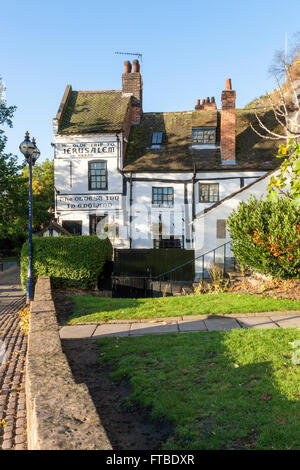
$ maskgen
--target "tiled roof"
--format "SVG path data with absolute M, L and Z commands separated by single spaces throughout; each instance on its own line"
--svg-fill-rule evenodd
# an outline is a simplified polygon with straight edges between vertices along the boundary
M 126 152 L 124 167 L 124 171 L 174 171 L 179 170 L 192 171 L 194 167 L 200 170 L 229 169 L 269 170 L 277 167 L 280 163 L 276 157 L 276 144 L 272 141 L 263 139 L 253 132 L 249 125 L 249 121 L 256 122 L 254 110 L 242 109 L 236 111 L 236 165 L 222 165 L 220 152 L 219 148 L 197 150 L 192 147 L 192 127 L 216 126 L 217 148 L 220 144 L 220 128 L 221 112 L 216 110 L 200 111 L 192 111 L 161 113 L 144 113 L 140 125 L 132 127 Z M 274 130 L 276 123 L 272 110 L 265 108 L 261 110 L 256 110 L 267 127 Z M 157 131 L 164 132 L 165 139 L 160 149 L 151 148 L 152 133 Z
M 43 236 L 43 234 L 49 230 L 49 231 L 53 230 L 62 235 L 67 236 L 71 236 L 71 235 L 63 226 L 52 220 L 51 220 L 47 226 L 45 227 L 40 231 L 34 234 L 38 236 Z
M 111 91 L 71 91 L 59 122 L 58 133 L 63 134 L 102 133 L 108 133 L 117 132 L 122 130 L 127 110 L 131 97 L 129 96 L 122 97 L 122 92 L 113 90 Z

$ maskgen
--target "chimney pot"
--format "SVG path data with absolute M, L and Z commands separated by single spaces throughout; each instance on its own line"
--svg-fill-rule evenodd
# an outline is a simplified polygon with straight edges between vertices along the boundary
M 124 72 L 127 73 L 131 73 L 131 69 L 132 67 L 130 61 L 125 61 L 124 64 Z
M 210 98 L 208 96 L 206 99 L 206 103 L 210 103 Z
M 232 90 L 232 88 L 231 79 L 229 78 L 226 79 L 225 89 L 228 90 Z
M 212 97 L 211 99 L 211 103 L 215 103 L 215 97 Z
M 195 110 L 201 110 L 202 108 L 201 104 L 200 103 L 200 99 L 197 99 L 195 107 Z
M 202 105 L 206 104 L 205 103 L 205 99 L 202 100 Z
M 133 72 L 140 72 L 140 65 L 138 60 L 133 60 L 132 64 L 133 66 Z

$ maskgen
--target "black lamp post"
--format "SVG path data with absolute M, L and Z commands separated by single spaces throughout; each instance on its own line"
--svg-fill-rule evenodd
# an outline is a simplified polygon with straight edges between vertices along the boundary
M 26 303 L 30 305 L 30 301 L 33 300 L 33 285 L 34 287 L 32 268 L 32 168 L 39 157 L 40 156 L 40 152 L 36 146 L 36 143 L 34 138 L 30 142 L 28 130 L 25 135 L 25 140 L 20 144 L 19 148 L 21 152 L 25 157 L 26 161 L 29 165 L 29 230 L 29 258 L 27 280 Z

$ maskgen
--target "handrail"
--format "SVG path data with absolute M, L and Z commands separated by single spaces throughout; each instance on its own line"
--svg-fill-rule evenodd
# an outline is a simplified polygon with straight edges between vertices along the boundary
M 171 269 L 172 270 L 167 271 L 156 276 L 152 276 L 152 279 L 157 279 L 163 276 L 175 271 L 188 264 L 193 262 L 198 259 L 207 255 L 210 253 L 214 252 L 218 249 L 230 244 L 230 241 L 227 242 L 217 247 L 202 254 L 201 254 L 194 258 L 184 263 L 183 264 Z

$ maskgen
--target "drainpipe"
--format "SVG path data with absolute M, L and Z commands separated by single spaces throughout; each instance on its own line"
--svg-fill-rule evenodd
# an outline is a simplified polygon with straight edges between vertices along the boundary
M 129 219 L 130 223 L 130 250 L 132 247 L 132 213 L 133 191 L 132 175 L 132 171 L 130 174 L 130 215 Z
M 195 187 L 196 171 L 196 167 L 194 163 L 194 167 L 192 181 L 192 239 L 193 247 L 195 242 L 194 239 L 194 228 L 195 210 Z
M 117 169 L 118 173 L 122 175 L 123 179 L 123 188 L 122 192 L 123 196 L 126 196 L 126 189 L 127 181 L 129 180 L 129 176 L 122 170 L 120 168 L 120 139 L 118 134 L 116 134 L 117 144 Z
M 196 172 L 196 168 L 194 163 L 193 177 L 192 180 L 192 213 L 192 221 L 194 220 L 195 216 L 195 186 Z

